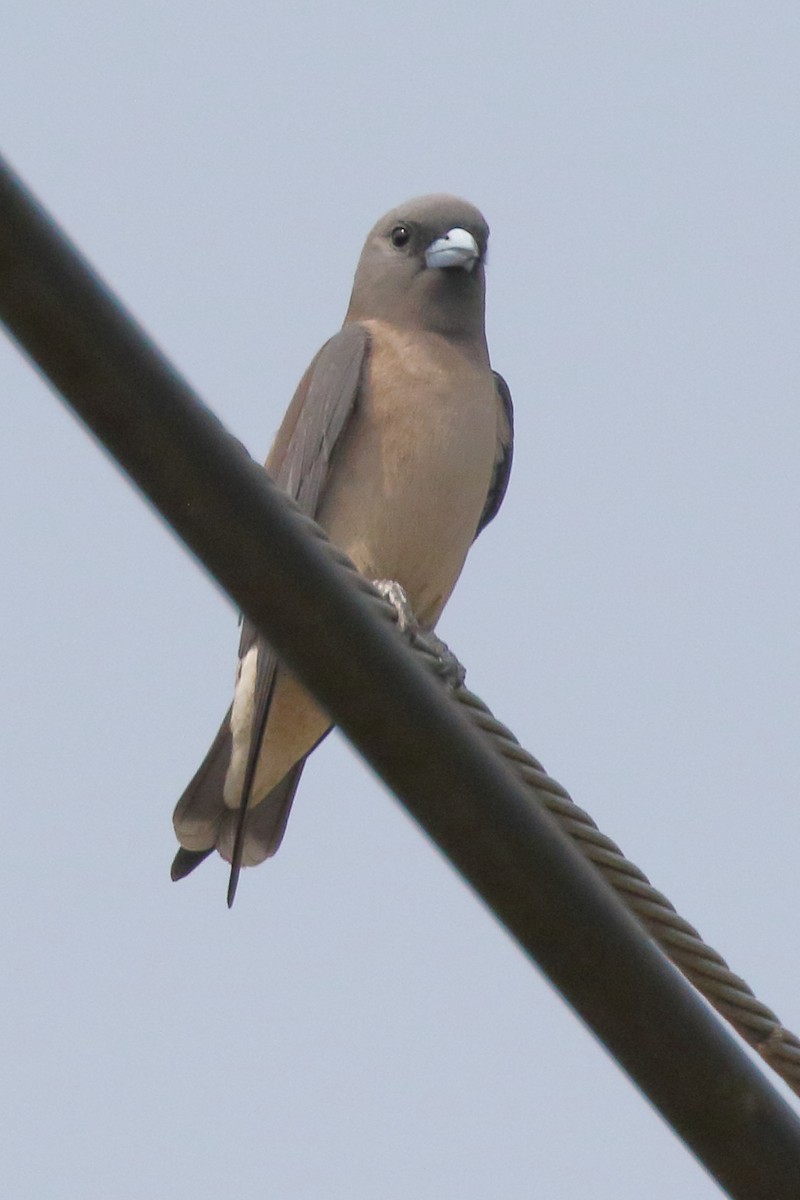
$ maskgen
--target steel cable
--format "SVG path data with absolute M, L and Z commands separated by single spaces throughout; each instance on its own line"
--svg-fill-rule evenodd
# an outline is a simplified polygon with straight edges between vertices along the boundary
M 625 855 L 613 840 L 602 833 L 591 817 L 574 802 L 565 788 L 546 773 L 541 763 L 521 745 L 512 732 L 496 718 L 483 701 L 463 685 L 448 690 L 467 713 L 472 723 L 513 767 L 527 787 L 534 802 L 543 807 L 612 888 L 678 970 L 796 1094 L 800 1096 L 800 1038 L 783 1026 L 776 1014 L 755 996 L 748 984 L 731 970 L 724 958 L 704 941 L 697 930 L 677 912 L 673 905 Z M 327 538 L 323 530 L 311 519 L 304 517 L 308 530 L 326 544 L 334 560 L 354 573 L 360 588 L 383 618 L 397 622 L 396 610 Z M 429 670 L 441 673 L 440 661 L 420 637 L 413 634 L 408 639 Z

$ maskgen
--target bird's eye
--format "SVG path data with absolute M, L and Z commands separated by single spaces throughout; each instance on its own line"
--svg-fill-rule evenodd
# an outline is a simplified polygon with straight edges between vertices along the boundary
M 404 225 L 397 225 L 392 231 L 390 236 L 392 244 L 397 248 L 401 248 L 405 246 L 409 243 L 411 237 L 411 233 L 408 227 Z

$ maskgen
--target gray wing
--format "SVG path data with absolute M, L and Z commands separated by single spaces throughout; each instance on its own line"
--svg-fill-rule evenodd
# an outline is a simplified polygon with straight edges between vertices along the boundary
M 279 430 L 265 466 L 277 484 L 292 497 L 309 517 L 317 515 L 338 441 L 356 405 L 370 346 L 368 330 L 358 324 L 348 325 L 322 347 L 301 380 Z M 196 814 L 207 815 L 211 810 L 217 814 L 212 846 L 178 851 L 172 876 L 183 877 L 215 847 L 226 810 L 221 793 L 230 754 L 229 714 L 203 763 L 177 804 L 174 821 L 180 838 L 181 821 Z M 233 851 L 229 889 L 229 904 L 235 893 L 245 840 L 247 806 L 279 668 L 275 654 L 245 617 L 242 624 L 239 652 L 240 660 L 258 638 L 259 649 L 254 701 L 253 730 Z M 279 846 L 303 763 L 292 769 L 291 780 L 284 781 L 259 804 L 252 817 L 262 859 L 274 853 Z
M 498 406 L 498 438 L 495 468 L 485 503 L 475 535 L 475 539 L 498 513 L 506 493 L 512 467 L 514 422 L 512 398 L 508 386 L 500 374 L 493 370 Z
M 369 349 L 369 334 L 362 324 L 353 324 L 346 327 L 324 345 L 310 365 L 297 389 L 264 466 L 278 486 L 296 501 L 303 512 L 312 517 L 316 516 L 336 444 L 355 406 Z M 244 618 L 238 656 L 243 657 L 255 639 L 255 632 L 250 622 Z

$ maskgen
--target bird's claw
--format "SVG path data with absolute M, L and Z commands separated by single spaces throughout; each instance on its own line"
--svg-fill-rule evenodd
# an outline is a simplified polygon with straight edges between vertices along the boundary
M 433 667 L 436 673 L 449 688 L 455 691 L 464 685 L 466 677 L 466 669 L 457 657 L 450 649 L 447 644 L 432 631 L 425 631 L 417 629 L 411 636 L 412 645 L 418 645 L 425 649 L 433 658 Z
M 398 628 L 402 633 L 412 635 L 419 630 L 419 625 L 404 589 L 397 581 L 388 579 L 373 580 L 373 587 L 389 602 L 396 612 Z
M 466 676 L 466 670 L 456 656 L 442 639 L 431 630 L 426 630 L 421 627 L 412 609 L 405 591 L 397 581 L 384 579 L 373 581 L 373 585 L 395 610 L 399 629 L 408 639 L 411 645 L 423 649 L 431 658 L 431 664 L 436 674 L 449 687 L 454 690 L 463 686 Z

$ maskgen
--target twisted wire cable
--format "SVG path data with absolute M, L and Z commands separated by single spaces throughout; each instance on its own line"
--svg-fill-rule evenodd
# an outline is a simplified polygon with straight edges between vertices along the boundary
M 697 990 L 796 1094 L 800 1095 L 800 1038 L 783 1026 L 776 1014 L 755 996 L 748 984 L 731 970 L 724 958 L 704 941 L 696 929 L 678 913 L 669 900 L 651 884 L 645 873 L 627 859 L 615 842 L 600 831 L 591 817 L 574 803 L 566 789 L 547 774 L 541 763 L 520 745 L 513 733 L 494 716 L 486 704 L 462 684 L 448 689 L 474 725 L 515 770 L 529 790 L 532 801 L 546 809 L 584 857 L 594 866 L 673 964 Z M 348 557 L 334 546 L 315 522 L 303 514 L 309 532 L 327 544 L 332 558 L 352 572 L 359 588 L 382 619 L 398 622 L 397 609 L 358 572 Z M 423 634 L 411 631 L 408 641 L 430 671 L 442 676 L 442 662 Z
M 696 929 L 679 915 L 668 899 L 652 885 L 643 872 L 626 858 L 618 846 L 599 830 L 592 818 L 574 803 L 565 789 L 547 774 L 539 762 L 520 745 L 512 733 L 495 718 L 486 705 L 465 687 L 454 693 L 476 726 L 489 738 L 496 749 L 511 763 L 531 791 L 532 799 L 546 808 L 584 856 L 598 870 L 671 961 L 714 1008 L 796 1093 L 800 1096 L 800 1041 L 754 993 L 743 979 L 734 973 L 720 954 L 705 943 Z

